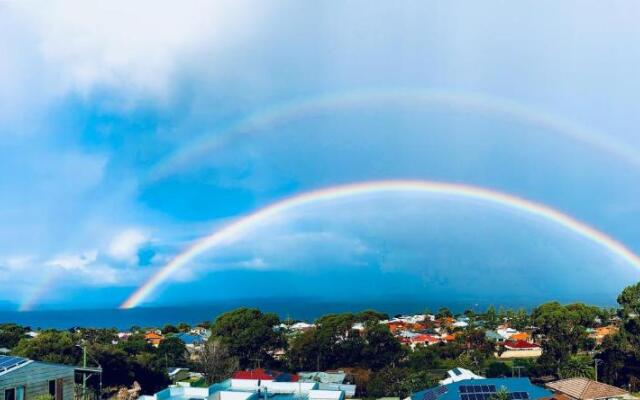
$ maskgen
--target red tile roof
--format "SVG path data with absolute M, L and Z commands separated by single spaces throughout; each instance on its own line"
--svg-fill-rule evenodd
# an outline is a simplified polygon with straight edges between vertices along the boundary
M 513 340 L 508 340 L 504 342 L 504 344 L 505 348 L 510 349 L 522 349 L 520 350 L 529 349 L 537 349 L 541 346 L 539 346 L 533 343 L 531 343 L 521 340 L 511 341 Z
M 280 382 L 297 382 L 299 378 L 298 375 L 294 374 L 283 373 L 278 371 L 264 370 L 266 369 L 259 368 L 259 369 L 236 371 L 231 378 L 235 379 L 258 380 L 272 380 Z

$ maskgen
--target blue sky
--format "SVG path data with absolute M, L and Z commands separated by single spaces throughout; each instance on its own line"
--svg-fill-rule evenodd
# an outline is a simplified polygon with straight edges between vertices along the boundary
M 458 102 L 425 103 L 399 98 L 313 108 L 247 124 L 248 115 L 263 115 L 283 104 L 303 104 L 319 97 L 375 90 L 383 92 L 434 91 L 507 103 L 595 133 L 602 142 L 640 154 L 638 95 L 640 91 L 639 6 L 628 2 L 409 2 L 189 1 L 180 3 L 149 1 L 108 3 L 64 1 L 48 4 L 27 1 L 0 3 L 0 204 L 0 305 L 11 309 L 30 301 L 36 307 L 116 306 L 141 283 L 193 241 L 232 220 L 279 199 L 308 190 L 349 182 L 382 179 L 425 179 L 463 183 L 495 189 L 549 205 L 603 231 L 640 253 L 640 161 L 554 131 L 550 126 L 480 105 L 470 107 Z M 556 298 L 612 301 L 623 286 L 638 280 L 640 273 L 599 248 L 553 225 L 480 204 L 423 196 L 382 195 L 302 209 L 250 232 L 233 244 L 200 257 L 151 298 L 149 305 L 267 296 L 303 296 L 346 300 L 372 298 L 494 299 L 498 301 Z

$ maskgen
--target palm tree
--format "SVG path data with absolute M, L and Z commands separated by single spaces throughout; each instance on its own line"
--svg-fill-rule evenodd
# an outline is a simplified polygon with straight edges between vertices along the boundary
M 491 396 L 491 400 L 509 400 L 509 393 L 506 387 L 502 386 L 501 388 L 496 391 L 496 393 Z
M 565 364 L 561 366 L 559 372 L 561 378 L 566 379 L 564 378 L 585 377 L 593 380 L 594 376 L 593 364 L 590 358 L 582 356 L 574 356 L 569 359 Z

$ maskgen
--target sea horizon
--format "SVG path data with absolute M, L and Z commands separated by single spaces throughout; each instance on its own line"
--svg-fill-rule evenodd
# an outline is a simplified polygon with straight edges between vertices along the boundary
M 146 327 L 161 327 L 167 324 L 177 324 L 182 322 L 193 324 L 214 320 L 218 315 L 237 308 L 246 307 L 257 308 L 264 312 L 277 313 L 282 320 L 295 320 L 312 321 L 325 314 L 376 310 L 390 315 L 423 313 L 428 310 L 435 313 L 441 307 L 445 307 L 458 314 L 470 309 L 480 313 L 492 304 L 495 308 L 518 309 L 523 308 L 529 311 L 537 305 L 551 301 L 559 301 L 564 304 L 586 300 L 569 298 L 565 299 L 514 300 L 470 300 L 448 301 L 410 299 L 393 300 L 363 299 L 357 301 L 290 298 L 267 299 L 258 298 L 175 305 L 142 306 L 130 309 L 107 308 L 44 309 L 29 311 L 20 311 L 0 308 L 0 323 L 15 323 L 35 329 L 68 329 L 76 327 L 97 328 L 115 328 L 121 330 L 126 330 L 133 326 Z M 615 302 L 602 298 L 592 298 L 587 303 L 603 307 L 615 306 Z

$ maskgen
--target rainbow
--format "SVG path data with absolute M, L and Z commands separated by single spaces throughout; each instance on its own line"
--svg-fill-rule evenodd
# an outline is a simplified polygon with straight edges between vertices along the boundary
M 223 146 L 238 136 L 256 133 L 269 127 L 307 116 L 330 112 L 341 109 L 355 108 L 372 105 L 401 104 L 416 104 L 428 106 L 443 106 L 489 114 L 512 119 L 543 128 L 548 132 L 559 135 L 605 152 L 616 157 L 635 167 L 640 169 L 640 152 L 625 144 L 615 141 L 603 134 L 569 120 L 522 104 L 512 100 L 479 93 L 415 88 L 374 88 L 332 93 L 300 98 L 280 103 L 255 111 L 224 127 L 208 134 L 184 147 L 152 169 L 146 178 L 150 182 L 165 177 L 186 166 L 194 159 L 198 159 Z
M 388 180 L 356 183 L 330 187 L 300 194 L 281 200 L 234 221 L 195 242 L 179 254 L 152 276 L 127 299 L 121 304 L 120 308 L 127 309 L 136 307 L 146 300 L 156 289 L 178 270 L 203 253 L 214 248 L 230 244 L 248 230 L 299 207 L 355 196 L 384 193 L 417 193 L 456 197 L 489 203 L 551 222 L 598 245 L 640 270 L 640 257 L 611 237 L 553 208 L 518 197 L 484 188 L 461 184 L 418 180 Z
M 29 311 L 33 310 L 35 305 L 40 301 L 40 299 L 48 293 L 50 293 L 50 289 L 54 286 L 60 276 L 61 275 L 59 271 L 50 271 L 45 274 L 43 278 L 39 284 L 34 286 L 33 288 L 26 298 L 21 302 L 19 306 L 18 311 L 22 312 Z

